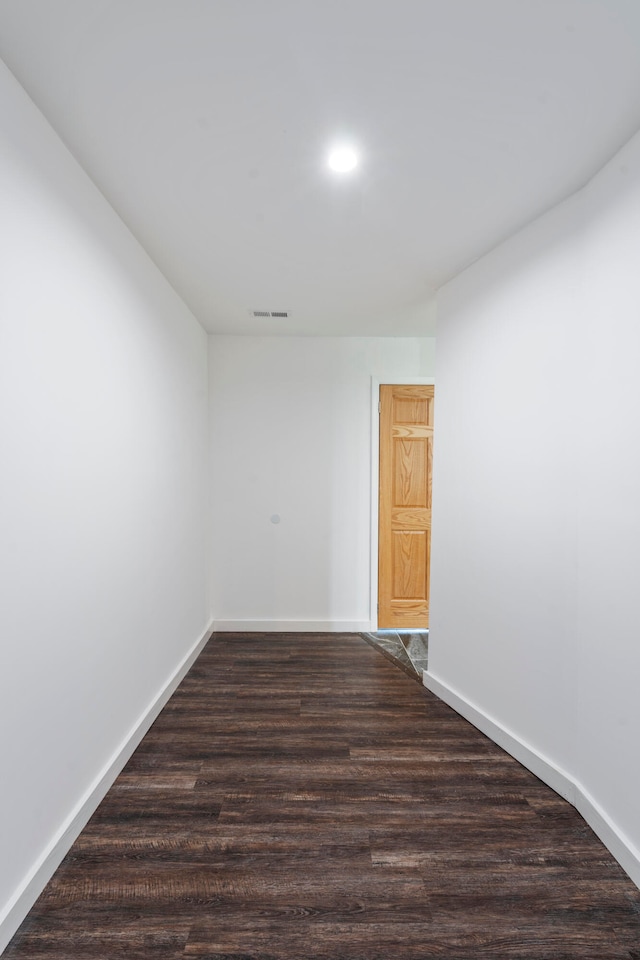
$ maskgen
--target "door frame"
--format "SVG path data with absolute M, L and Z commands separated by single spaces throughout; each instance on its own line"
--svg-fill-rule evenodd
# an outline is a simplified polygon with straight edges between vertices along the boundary
M 370 628 L 374 633 L 378 628 L 378 544 L 379 534 L 378 530 L 379 522 L 379 446 L 380 432 L 379 405 L 380 385 L 385 384 L 412 385 L 436 385 L 435 377 L 399 377 L 395 378 L 387 377 L 382 379 L 371 377 L 371 517 L 370 540 Z

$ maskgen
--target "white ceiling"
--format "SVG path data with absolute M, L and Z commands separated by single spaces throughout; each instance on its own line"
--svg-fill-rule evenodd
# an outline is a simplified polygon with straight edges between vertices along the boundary
M 0 0 L 0 55 L 204 326 L 212 332 L 356 335 L 428 335 L 432 330 L 432 291 L 508 235 L 578 188 L 640 127 L 640 0 Z M 363 152 L 359 173 L 340 179 L 325 169 L 329 143 L 346 136 Z M 255 320 L 249 310 L 292 310 L 289 320 Z

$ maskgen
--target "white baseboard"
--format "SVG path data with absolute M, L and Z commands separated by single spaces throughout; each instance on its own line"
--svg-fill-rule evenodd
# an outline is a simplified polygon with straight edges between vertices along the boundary
M 156 718 L 192 665 L 212 633 L 212 620 L 207 627 L 142 714 L 99 774 L 68 816 L 62 826 L 52 839 L 0 914 L 0 954 L 3 952 L 55 871 Z
M 213 622 L 213 631 L 218 632 L 295 632 L 350 633 L 367 632 L 372 630 L 371 621 L 302 620 L 232 620 L 218 619 Z
M 583 785 L 547 757 L 528 744 L 428 670 L 423 672 L 423 683 L 427 688 L 480 730 L 575 807 L 637 887 L 640 887 L 640 852 L 598 804 Z

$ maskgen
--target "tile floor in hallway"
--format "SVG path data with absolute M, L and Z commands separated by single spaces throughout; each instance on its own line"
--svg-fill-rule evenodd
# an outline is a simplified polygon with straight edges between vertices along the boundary
M 428 661 L 428 630 L 422 631 L 399 631 L 390 629 L 360 634 L 364 638 L 409 675 L 422 682 L 422 672 L 427 669 Z

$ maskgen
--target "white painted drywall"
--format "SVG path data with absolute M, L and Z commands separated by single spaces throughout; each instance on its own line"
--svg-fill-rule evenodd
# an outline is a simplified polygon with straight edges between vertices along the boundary
M 206 627 L 208 617 L 205 566 L 206 538 L 207 336 L 82 171 L 5 67 L 0 64 L 0 557 L 0 921 L 58 831 Z
M 358 629 L 369 625 L 371 471 L 371 377 L 386 380 L 433 375 L 435 340 L 427 338 L 272 338 L 211 336 L 210 341 L 210 401 L 212 468 L 212 577 L 216 621 L 221 627 L 242 626 L 267 629 L 293 623 L 319 628 Z M 276 514 L 281 522 L 274 524 L 270 518 Z
M 471 267 L 442 290 L 439 302 L 437 440 L 435 454 L 430 674 L 565 773 L 623 841 L 640 878 L 640 766 L 637 761 L 640 732 L 640 603 L 640 394 L 637 381 L 640 364 L 640 138 L 636 137 L 585 189 Z

